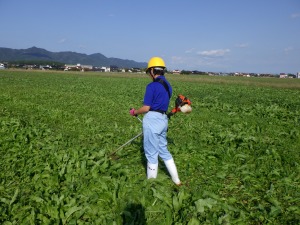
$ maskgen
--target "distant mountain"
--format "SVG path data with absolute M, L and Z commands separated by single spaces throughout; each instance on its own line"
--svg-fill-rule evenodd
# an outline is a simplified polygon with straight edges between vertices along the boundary
M 99 66 L 97 67 L 104 66 L 116 66 L 120 68 L 147 68 L 147 62 L 138 62 L 131 60 L 125 59 L 127 60 L 116 58 L 108 58 L 102 54 L 98 53 L 89 55 L 85 54 L 68 51 L 66 52 L 51 52 L 41 48 L 33 47 L 26 49 L 21 49 L 1 48 L 0 46 L 0 62 L 7 62 L 24 60 L 29 61 L 34 61 L 32 60 L 41 61 L 48 61 L 59 62 L 67 64 L 77 64 Z

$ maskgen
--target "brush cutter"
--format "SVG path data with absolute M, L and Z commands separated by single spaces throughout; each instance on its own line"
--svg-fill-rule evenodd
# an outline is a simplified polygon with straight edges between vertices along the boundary
M 169 119 L 178 112 L 189 113 L 192 111 L 191 104 L 191 100 L 186 97 L 182 95 L 178 95 L 178 96 L 175 101 L 175 106 L 170 113 L 167 114 L 167 115 Z M 140 133 L 125 143 L 110 154 L 109 156 L 111 156 L 113 155 L 121 149 L 132 142 L 134 140 L 143 134 L 143 132 Z M 142 120 L 136 115 L 135 117 L 142 123 Z
M 112 156 L 113 155 L 121 149 L 130 143 L 137 138 L 143 134 L 143 132 L 140 133 L 125 143 L 117 149 L 110 154 L 109 156 Z
M 191 103 L 190 99 L 180 94 L 176 99 L 175 102 L 175 106 L 171 111 L 171 112 L 167 114 L 167 115 L 169 119 L 178 112 L 181 112 L 186 114 L 191 112 L 192 110 Z
M 143 134 L 143 132 L 140 133 L 131 139 L 129 140 L 121 146 L 111 153 L 108 155 L 111 156 L 115 154 L 121 149 L 132 142 L 134 140 Z M 142 124 L 142 120 L 137 116 L 134 116 L 139 120 Z

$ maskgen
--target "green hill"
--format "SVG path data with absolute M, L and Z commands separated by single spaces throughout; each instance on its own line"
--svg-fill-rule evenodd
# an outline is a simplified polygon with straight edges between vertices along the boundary
M 23 49 L 0 48 L 0 62 L 2 61 L 8 62 L 24 60 L 29 61 L 48 61 L 59 62 L 67 64 L 77 64 L 79 63 L 84 65 L 103 66 L 109 66 L 113 65 L 122 68 L 144 68 L 148 65 L 144 62 L 138 62 L 131 60 L 127 60 L 116 58 L 109 58 L 100 53 L 97 53 L 89 55 L 75 52 L 68 51 L 64 52 L 51 52 L 44 49 L 35 47 L 30 47 L 32 48 Z

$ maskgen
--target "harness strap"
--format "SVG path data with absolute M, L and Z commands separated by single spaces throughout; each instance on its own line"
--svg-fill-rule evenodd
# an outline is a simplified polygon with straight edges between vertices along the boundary
M 166 90 L 168 93 L 169 98 L 170 100 L 171 96 L 170 92 L 169 87 L 166 82 L 162 79 L 160 78 L 158 78 L 154 80 L 154 82 L 158 82 L 163 85 Z

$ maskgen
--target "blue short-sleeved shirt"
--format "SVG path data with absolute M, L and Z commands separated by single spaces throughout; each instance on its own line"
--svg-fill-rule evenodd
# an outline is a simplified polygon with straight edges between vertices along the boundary
M 169 95 L 167 91 L 164 86 L 164 85 L 158 82 L 152 82 L 147 85 L 146 90 L 144 97 L 144 105 L 150 106 L 150 110 L 159 110 L 166 111 L 168 110 L 169 102 Z M 160 76 L 157 78 L 164 80 L 167 84 L 169 88 L 170 96 L 172 95 L 172 88 L 171 86 L 164 76 Z

